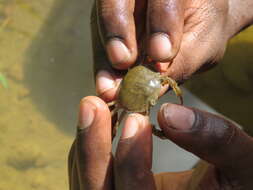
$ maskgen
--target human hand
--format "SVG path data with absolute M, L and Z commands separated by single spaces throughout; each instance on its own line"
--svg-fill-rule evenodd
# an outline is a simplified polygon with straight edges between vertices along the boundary
M 209 163 L 205 168 L 205 171 L 196 169 L 177 173 L 164 173 L 155 175 L 151 172 L 152 162 L 152 133 L 148 118 L 140 114 L 132 114 L 127 117 L 117 149 L 114 157 L 111 152 L 111 118 L 110 111 L 105 102 L 96 97 L 86 97 L 81 101 L 77 134 L 69 155 L 69 178 L 71 190 L 86 190 L 101 189 L 105 190 L 116 189 L 124 190 L 133 189 L 181 190 L 198 189 L 208 190 L 219 189 L 235 190 L 238 189 L 253 189 L 253 183 L 252 179 L 253 173 L 253 142 L 252 137 L 250 137 L 232 123 L 218 116 L 195 109 L 169 103 L 162 106 L 158 115 L 159 124 L 168 139 L 172 140 L 176 144 L 198 156 Z
M 145 47 L 148 54 L 153 60 L 157 61 L 156 67 L 158 71 L 173 78 L 179 82 L 186 80 L 194 73 L 208 69 L 217 63 L 224 53 L 227 42 L 230 38 L 253 21 L 253 0 L 240 1 L 236 0 L 169 0 L 153 0 L 149 1 L 143 0 L 130 1 L 122 0 L 121 1 L 111 0 L 105 1 L 101 0 L 97 0 L 93 10 L 91 22 L 95 72 L 97 77 L 96 82 L 96 86 L 98 95 L 107 101 L 112 101 L 115 97 L 116 91 L 121 77 L 110 68 L 110 65 L 117 69 L 126 69 L 135 63 L 137 55 L 138 49 Z M 105 70 L 110 72 L 103 72 Z

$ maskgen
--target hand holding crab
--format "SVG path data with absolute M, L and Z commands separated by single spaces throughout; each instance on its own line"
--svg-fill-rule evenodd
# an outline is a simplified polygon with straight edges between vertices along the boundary
M 123 109 L 123 110 L 116 123 L 112 131 L 113 133 L 113 138 L 116 134 L 118 126 L 127 111 L 131 112 L 144 113 L 145 115 L 149 115 L 150 107 L 155 105 L 157 101 L 163 85 L 169 84 L 173 89 L 177 96 L 179 96 L 182 104 L 183 104 L 182 92 L 175 81 L 169 77 L 165 76 L 153 71 L 147 66 L 142 65 L 138 65 L 129 70 L 121 82 L 117 96 L 116 100 L 107 104 L 110 106 L 115 106 L 111 113 L 113 117 L 113 115 L 118 112 L 119 109 Z M 160 138 L 164 138 L 163 132 L 155 128 L 155 126 L 151 126 L 153 127 L 153 133 Z
M 111 134 L 111 116 L 110 111 L 106 103 L 97 97 L 86 97 L 81 101 L 77 134 L 69 155 L 69 172 L 70 190 L 140 190 L 144 189 L 153 190 L 209 190 L 218 189 L 237 190 L 241 189 L 249 190 L 253 188 L 253 182 L 251 176 L 253 176 L 253 139 L 240 129 L 233 123 L 215 115 L 199 110 L 169 103 L 162 106 L 158 114 L 158 120 L 166 138 L 171 140 L 178 145 L 198 156 L 207 162 L 199 166 L 203 168 L 199 171 L 199 167 L 192 170 L 182 172 L 170 173 L 153 174 L 151 170 L 152 164 L 152 131 L 147 117 L 140 114 L 130 114 L 126 119 L 115 156 L 111 154 L 112 149 Z
M 189 0 L 152 0 L 148 1 L 144 0 L 129 1 L 125 0 L 120 1 L 110 0 L 106 1 L 100 0 L 96 0 L 91 19 L 94 60 L 95 73 L 96 77 L 96 87 L 98 95 L 107 102 L 117 101 L 119 105 L 125 102 L 117 98 L 119 82 L 123 77 L 111 68 L 110 65 L 119 70 L 125 70 L 134 65 L 138 56 L 139 56 L 140 50 L 144 50 L 147 54 L 155 63 L 156 70 L 166 76 L 180 83 L 192 76 L 193 74 L 213 67 L 220 59 L 223 56 L 228 40 L 241 30 L 252 23 L 253 18 L 252 9 L 253 5 L 252 0 L 247 0 L 242 2 L 235 0 L 199 0 L 195 1 Z M 167 86 L 161 88 L 161 93 L 165 93 Z
M 71 150 L 69 160 L 69 178 L 71 190 L 92 190 L 98 189 L 109 190 L 148 189 L 193 190 L 198 189 L 202 190 L 225 189 L 231 190 L 244 189 L 248 190 L 253 188 L 252 176 L 253 142 L 252 138 L 239 129 L 232 123 L 220 117 L 198 110 L 177 105 L 167 104 L 162 107 L 158 115 L 158 120 L 165 137 L 208 162 L 202 176 L 195 176 L 194 170 L 177 173 L 165 173 L 154 176 L 151 171 L 152 161 L 152 132 L 147 117 L 139 114 L 132 114 L 127 117 L 115 157 L 111 154 L 112 138 L 111 116 L 109 108 L 105 102 L 117 101 L 116 112 L 119 106 L 132 110 L 148 112 L 150 106 L 157 100 L 158 88 L 151 88 L 152 92 L 148 94 L 151 99 L 145 97 L 139 98 L 143 101 L 136 105 L 146 109 L 135 109 L 130 101 L 125 101 L 129 96 L 116 98 L 121 78 L 110 66 L 111 62 L 113 67 L 121 70 L 126 69 L 135 63 L 139 46 L 143 46 L 143 39 L 147 40 L 147 53 L 156 63 L 157 71 L 162 72 L 164 76 L 168 76 L 175 80 L 181 82 L 187 79 L 196 72 L 210 68 L 222 57 L 228 40 L 234 35 L 247 26 L 252 23 L 253 18 L 252 9 L 253 5 L 252 0 L 239 1 L 235 0 L 184 0 L 152 0 L 134 1 L 96 0 L 91 21 L 95 71 L 97 92 L 103 100 L 96 97 L 87 97 L 81 102 L 77 135 Z M 146 88 L 137 88 L 144 91 L 140 95 L 145 95 L 151 85 Z M 172 80 L 170 84 L 180 96 L 180 93 Z M 132 88 L 124 87 L 129 93 Z M 167 91 L 163 87 L 161 93 Z M 153 77 L 160 80 L 160 76 Z M 149 81 L 144 77 L 144 82 Z M 162 84 L 161 80 L 158 84 Z
M 109 66 L 121 70 L 125 70 L 131 67 L 135 63 L 141 46 L 150 58 L 156 62 L 156 70 L 166 76 L 168 76 L 178 82 L 182 82 L 190 77 L 195 73 L 206 70 L 214 66 L 223 56 L 228 40 L 243 29 L 250 25 L 253 21 L 252 0 L 239 1 L 237 0 L 154 0 L 137 0 L 133 1 L 123 0 L 119 1 L 111 0 L 96 0 L 91 19 L 93 50 L 97 92 L 101 98 L 107 102 L 115 100 L 119 81 L 122 77 Z M 163 87 L 162 94 L 166 91 Z

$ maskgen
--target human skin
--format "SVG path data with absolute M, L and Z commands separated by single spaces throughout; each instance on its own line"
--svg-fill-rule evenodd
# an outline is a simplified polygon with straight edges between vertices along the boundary
M 147 117 L 140 114 L 132 114 L 128 116 L 125 122 L 123 130 L 115 155 L 112 155 L 111 132 L 111 118 L 110 111 L 106 103 L 98 97 L 89 96 L 84 98 L 80 104 L 79 119 L 76 138 L 71 149 L 69 156 L 69 178 L 71 190 L 107 190 L 114 189 L 126 190 L 138 189 L 163 190 L 167 189 L 174 190 L 211 190 L 218 189 L 235 190 L 244 189 L 248 190 L 253 188 L 253 183 L 252 179 L 253 173 L 253 139 L 240 129 L 233 122 L 228 121 L 221 117 L 196 109 L 168 103 L 163 105 L 158 114 L 158 122 L 166 137 L 184 149 L 198 156 L 207 162 L 191 170 L 182 172 L 172 173 L 153 174 L 151 170 L 152 164 L 152 131 Z M 199 167 L 205 172 L 199 174 Z
M 118 72 L 112 69 L 125 70 L 134 64 L 141 50 L 146 52 L 151 59 L 156 61 L 156 69 L 163 74 L 171 77 L 179 82 L 183 82 L 189 78 L 194 74 L 208 69 L 214 66 L 222 57 L 229 39 L 253 22 L 253 0 L 247 0 L 242 1 L 236 0 L 154 0 L 150 1 L 140 0 L 133 1 L 121 0 L 97 0 L 92 13 L 91 21 L 94 61 L 95 72 L 96 76 L 96 87 L 98 95 L 106 101 L 112 101 L 115 97 L 119 82 L 122 77 Z
M 137 114 L 132 115 L 127 118 L 115 157 L 111 153 L 111 130 L 109 109 L 102 100 L 94 97 L 88 97 L 81 102 L 77 136 L 70 153 L 69 166 L 70 190 L 83 189 L 177 189 L 183 190 L 190 189 L 252 189 L 253 185 L 251 180 L 252 172 L 252 138 L 237 128 L 234 124 L 214 115 L 194 109 L 168 104 L 162 107 L 158 115 L 158 120 L 167 138 L 211 164 L 203 164 L 205 171 L 199 176 L 197 169 L 178 173 L 165 173 L 154 176 L 150 170 L 152 163 L 152 137 L 150 125 L 144 116 Z M 122 76 L 111 67 L 121 70 L 127 69 L 135 63 L 139 51 L 143 50 L 148 53 L 149 57 L 157 62 L 156 67 L 158 71 L 173 78 L 179 82 L 183 82 L 196 72 L 205 70 L 216 64 L 223 55 L 229 39 L 244 28 L 252 23 L 253 14 L 252 12 L 253 4 L 251 0 L 240 1 L 236 0 L 224 1 L 217 0 L 181 1 L 172 0 L 138 1 L 99 0 L 94 7 L 91 21 L 95 71 L 96 77 L 96 87 L 98 95 L 106 101 L 111 101 L 115 98 L 117 89 Z M 88 108 L 93 107 L 92 115 L 85 107 L 86 101 L 90 102 Z M 96 116 L 94 121 L 86 120 L 91 115 Z M 180 126 L 183 117 L 185 122 Z

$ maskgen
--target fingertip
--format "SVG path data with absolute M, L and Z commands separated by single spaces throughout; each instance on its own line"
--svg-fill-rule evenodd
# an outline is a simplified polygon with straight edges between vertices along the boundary
M 82 99 L 80 103 L 80 110 L 83 109 L 84 106 L 87 102 L 93 105 L 97 109 L 102 110 L 100 109 L 104 110 L 108 110 L 107 109 L 109 110 L 107 105 L 102 99 L 96 96 L 89 96 L 82 98 Z
M 129 68 L 134 62 L 136 57 L 136 52 L 134 49 L 130 49 L 125 45 L 123 41 L 119 39 L 113 38 L 107 42 L 106 48 L 109 60 L 111 61 L 113 67 L 117 69 L 122 70 Z
M 180 105 L 168 103 L 164 104 L 163 104 L 159 112 L 158 116 L 158 120 L 161 127 L 164 131 L 169 131 L 167 130 L 173 129 L 177 130 L 186 131 L 191 129 L 193 125 L 195 120 L 195 116 L 194 112 L 190 109 Z
M 100 94 L 109 89 L 115 88 L 115 85 L 116 87 L 115 81 L 113 77 L 108 71 L 102 70 L 100 71 L 99 71 L 96 77 L 96 90 L 98 94 Z
M 79 122 L 75 143 L 76 157 L 76 162 L 78 167 L 79 175 L 79 180 L 81 180 L 84 188 L 89 189 L 92 187 L 96 189 L 100 189 L 103 187 L 111 187 L 111 176 L 112 172 L 111 157 L 111 118 L 110 111 L 107 105 L 104 101 L 99 98 L 95 96 L 89 96 L 82 99 L 80 103 Z M 94 181 L 95 178 L 99 180 Z
M 138 130 L 139 125 L 138 120 L 135 116 L 130 116 L 126 119 L 125 123 L 124 127 L 125 126 L 123 129 L 121 138 L 124 139 L 125 139 L 129 138 L 134 137 Z
M 103 93 L 98 95 L 100 96 L 99 97 L 105 101 L 106 102 L 110 102 L 115 100 L 117 96 L 116 97 L 117 92 L 117 88 L 112 88 L 114 89 L 109 89 Z
M 110 60 L 113 64 L 116 64 L 128 61 L 130 57 L 130 53 L 128 49 L 124 43 L 121 40 L 114 38 L 110 40 L 109 40 L 106 47 L 108 55 L 108 56 Z
M 155 189 L 154 181 L 153 176 L 151 172 L 152 160 L 152 138 L 151 127 L 149 123 L 148 117 L 143 115 L 134 113 L 129 115 L 126 119 L 121 138 L 118 145 L 115 157 L 115 169 L 116 189 L 122 189 L 122 187 L 129 187 L 129 189 L 142 189 L 144 186 L 150 189 Z M 131 181 L 131 183 L 128 182 Z
M 92 99 L 88 97 L 87 97 L 81 100 L 79 108 L 78 123 L 78 127 L 79 129 L 83 129 L 87 128 L 91 126 L 94 120 L 96 113 L 96 106 L 88 99 Z
M 148 52 L 150 57 L 154 60 L 159 61 L 165 61 L 170 60 L 173 56 L 173 49 L 171 41 L 168 35 L 164 33 L 155 33 L 150 37 L 149 44 Z
M 96 118 L 96 116 L 101 114 L 106 115 L 106 114 L 109 115 L 110 113 L 110 111 L 107 105 L 104 101 L 99 98 L 95 96 L 87 96 L 82 99 L 79 106 L 78 124 L 78 128 L 81 129 L 87 128 L 91 126 Z
M 140 114 L 134 113 L 135 114 L 130 114 L 127 118 L 125 122 L 124 128 L 123 129 L 121 138 L 124 139 L 130 138 L 135 136 L 136 134 L 140 132 L 144 129 L 148 127 L 150 128 L 149 124 L 148 117 L 144 116 Z
M 184 13 L 185 7 L 184 9 L 185 2 L 181 1 L 173 0 L 162 0 L 164 1 L 157 0 L 148 1 L 148 6 L 147 21 L 147 25 L 149 32 L 150 37 L 149 42 L 149 49 L 148 54 L 156 61 L 164 62 L 171 61 L 176 55 L 180 47 L 183 32 L 184 20 Z
M 99 97 L 100 97 L 107 102 L 110 101 L 114 100 L 116 97 L 117 90 L 119 86 L 121 79 L 113 75 L 107 71 L 103 70 L 99 71 L 96 77 L 96 91 Z

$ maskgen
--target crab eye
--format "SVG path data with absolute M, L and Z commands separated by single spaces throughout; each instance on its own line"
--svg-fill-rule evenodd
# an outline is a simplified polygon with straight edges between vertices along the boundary
M 150 105 L 155 106 L 157 102 L 156 101 L 155 99 L 151 99 L 150 101 Z

